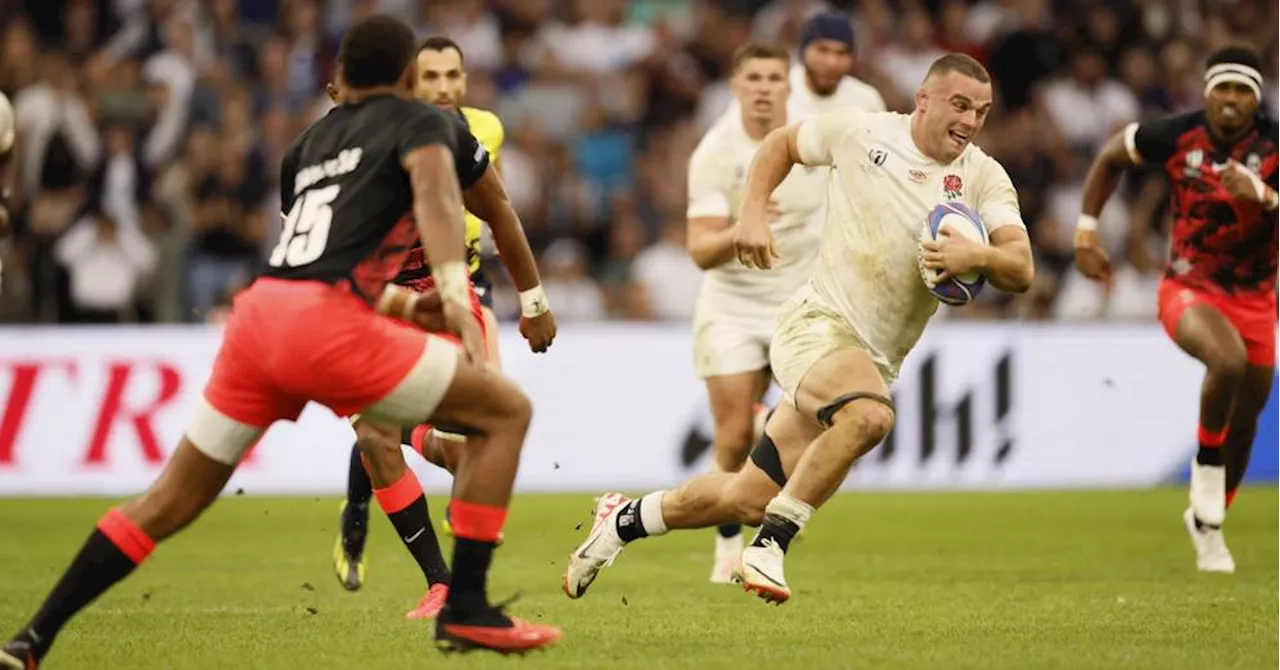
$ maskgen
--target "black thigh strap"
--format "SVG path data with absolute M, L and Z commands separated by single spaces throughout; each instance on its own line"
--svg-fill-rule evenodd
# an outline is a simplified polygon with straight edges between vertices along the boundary
M 818 411 L 816 417 L 820 425 L 828 428 L 832 426 L 834 415 L 842 408 L 855 400 L 862 399 L 872 400 L 887 406 L 890 410 L 894 410 L 894 405 L 892 399 L 879 394 L 863 392 L 855 392 L 842 395 Z

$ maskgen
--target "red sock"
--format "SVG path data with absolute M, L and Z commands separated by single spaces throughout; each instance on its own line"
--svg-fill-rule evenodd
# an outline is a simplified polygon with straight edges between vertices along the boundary
M 112 508 L 98 521 L 97 528 L 104 535 L 127 557 L 136 564 L 140 564 L 151 554 L 155 547 L 155 542 L 131 520 L 117 508 Z
M 1226 440 L 1228 429 L 1224 427 L 1216 431 L 1207 430 L 1202 424 L 1198 430 L 1199 449 L 1196 460 L 1199 465 L 1222 466 L 1223 464 L 1221 449 Z
M 432 429 L 431 424 L 422 424 L 413 428 L 411 432 L 410 447 L 421 455 L 425 453 L 425 442 Z
M 501 536 L 508 512 L 506 508 L 496 507 L 453 499 L 450 503 L 450 521 L 455 537 L 464 538 L 483 542 L 496 543 Z
M 374 489 L 373 493 L 384 512 L 389 515 L 403 510 L 424 495 L 419 482 L 411 471 L 406 469 L 404 475 L 394 483 L 382 489 Z
M 1238 489 L 1233 489 L 1226 492 L 1225 497 L 1225 506 L 1229 510 L 1238 492 Z

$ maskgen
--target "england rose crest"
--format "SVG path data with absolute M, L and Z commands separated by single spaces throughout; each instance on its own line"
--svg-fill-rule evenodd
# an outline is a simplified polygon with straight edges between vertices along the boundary
M 963 185 L 960 176 L 953 174 L 947 174 L 943 180 L 943 185 L 945 196 L 952 200 L 961 198 Z

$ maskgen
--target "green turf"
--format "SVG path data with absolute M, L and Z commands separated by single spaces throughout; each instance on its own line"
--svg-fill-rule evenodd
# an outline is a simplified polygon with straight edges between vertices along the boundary
M 786 565 L 796 597 L 782 608 L 769 607 L 736 589 L 707 584 L 712 532 L 678 533 L 632 545 L 579 602 L 565 599 L 558 585 L 566 554 L 584 535 L 574 527 L 589 518 L 590 496 L 525 496 L 517 499 L 492 582 L 495 597 L 521 592 L 516 613 L 564 627 L 562 646 L 524 659 L 504 659 L 482 654 L 445 658 L 432 648 L 429 626 L 402 619 L 421 591 L 422 578 L 375 508 L 368 585 L 356 595 L 342 591 L 329 570 L 337 500 L 233 498 L 222 501 L 194 529 L 163 546 L 146 566 L 67 627 L 46 668 L 271 668 L 407 667 L 634 668 L 1117 668 L 1273 669 L 1277 668 L 1277 491 L 1271 488 L 1243 492 L 1227 530 L 1239 566 L 1236 576 L 1197 575 L 1180 518 L 1186 495 L 1181 491 L 1018 494 L 843 494 L 818 514 Z M 42 599 L 107 503 L 91 500 L 0 500 L 0 633 L 19 626 Z

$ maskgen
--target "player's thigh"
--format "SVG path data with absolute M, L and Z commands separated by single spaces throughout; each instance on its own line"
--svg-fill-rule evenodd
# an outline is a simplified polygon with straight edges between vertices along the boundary
M 263 360 L 262 340 L 271 340 L 270 323 L 253 309 L 253 302 L 233 312 L 224 329 L 223 341 L 215 358 L 210 378 L 189 419 L 184 435 L 193 447 L 215 462 L 234 468 L 245 453 L 277 419 L 297 419 L 306 402 L 281 389 L 274 383 L 271 369 Z
M 885 371 L 873 358 L 867 346 L 840 317 L 806 300 L 798 300 L 784 310 L 771 346 L 770 359 L 774 374 L 789 403 L 805 416 L 823 425 L 829 425 L 833 413 L 856 400 L 866 399 L 886 406 L 890 403 Z
M 1199 290 L 1168 281 L 1161 283 L 1159 294 L 1159 317 L 1167 333 L 1184 352 L 1203 363 L 1212 370 L 1229 370 L 1242 373 L 1247 360 L 1248 352 L 1240 332 L 1211 296 Z
M 500 429 L 526 431 L 531 417 L 532 408 L 526 395 L 511 379 L 485 366 L 471 363 L 460 355 L 452 381 L 432 415 L 431 420 L 433 424 L 457 427 L 458 431 L 472 429 L 485 433 Z
M 767 370 L 761 369 L 733 374 L 709 377 L 705 381 L 712 414 L 717 427 L 738 424 L 744 424 L 749 434 L 755 405 L 759 402 L 767 388 L 770 378 Z

